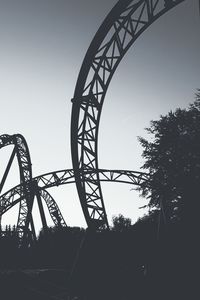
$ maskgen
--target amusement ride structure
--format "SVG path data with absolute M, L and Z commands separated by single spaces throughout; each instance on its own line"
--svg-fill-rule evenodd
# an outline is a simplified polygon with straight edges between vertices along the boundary
M 29 243 L 29 239 L 35 239 L 35 233 L 34 222 L 32 214 L 33 202 L 36 197 L 39 209 L 43 228 L 47 228 L 47 223 L 43 206 L 43 202 L 47 205 L 51 218 L 56 226 L 66 226 L 66 224 L 56 202 L 47 190 L 48 188 L 65 184 L 72 183 L 76 184 L 79 197 L 82 208 L 88 227 L 95 230 L 109 227 L 103 197 L 101 186 L 101 181 L 120 182 L 136 185 L 140 185 L 145 180 L 149 180 L 149 175 L 144 173 L 124 170 L 108 170 L 99 168 L 98 159 L 98 134 L 100 119 L 102 108 L 107 91 L 112 78 L 119 64 L 129 49 L 140 35 L 155 21 L 161 16 L 185 0 L 120 0 L 110 12 L 98 30 L 87 52 L 79 74 L 72 103 L 71 132 L 71 149 L 73 169 L 55 171 L 32 178 L 31 160 L 28 147 L 24 137 L 19 134 L 11 135 L 4 135 L 0 136 L 0 148 L 11 145 L 14 147 L 0 184 L 0 192 L 1 192 L 7 177 L 14 158 L 16 155 L 20 173 L 20 184 L 0 196 L 0 217 L 19 202 L 19 213 L 16 228 L 23 243 Z

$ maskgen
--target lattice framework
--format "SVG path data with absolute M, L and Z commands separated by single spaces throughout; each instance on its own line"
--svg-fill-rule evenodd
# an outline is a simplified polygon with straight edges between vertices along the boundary
M 99 173 L 95 171 L 99 169 L 98 160 L 98 134 L 100 118 L 103 104 L 108 87 L 114 73 L 123 57 L 136 40 L 152 23 L 169 10 L 185 0 L 120 0 L 107 17 L 97 32 L 88 50 L 82 65 L 78 78 L 73 99 L 71 126 L 71 149 L 73 166 L 75 174 L 77 189 L 86 221 L 89 227 L 97 228 L 100 227 L 108 227 L 108 223 L 103 198 L 100 182 Z M 88 181 L 88 170 L 93 172 Z

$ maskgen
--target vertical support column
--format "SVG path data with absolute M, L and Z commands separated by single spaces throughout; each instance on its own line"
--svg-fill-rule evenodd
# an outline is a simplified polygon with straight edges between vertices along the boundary
M 36 240 L 36 235 L 35 228 L 33 220 L 32 213 L 31 214 L 30 218 L 31 232 L 31 241 L 33 238 L 34 243 Z
M 2 190 L 7 177 L 11 166 L 16 152 L 15 146 L 14 148 L 11 155 L 5 171 L 0 184 L 0 194 Z
M 43 206 L 40 193 L 38 187 L 37 182 L 34 182 L 34 186 L 35 194 L 37 198 L 38 205 L 40 213 L 42 224 L 44 230 L 47 230 L 47 223 L 45 215 Z
M 27 216 L 24 228 L 24 233 L 23 233 L 21 245 L 23 248 L 26 247 L 36 241 L 36 237 L 35 228 L 32 215 L 32 211 L 34 200 L 35 194 L 32 188 L 31 189 L 31 193 L 28 198 L 27 205 L 28 209 Z M 31 226 L 31 230 L 30 231 L 29 226 Z

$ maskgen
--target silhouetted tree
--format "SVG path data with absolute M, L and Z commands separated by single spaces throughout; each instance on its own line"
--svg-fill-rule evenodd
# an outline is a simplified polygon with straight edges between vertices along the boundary
M 190 223 L 192 219 L 198 220 L 197 216 L 194 212 L 198 211 L 199 202 L 197 198 L 200 187 L 200 90 L 198 90 L 194 103 L 189 105 L 188 109 L 182 109 L 178 108 L 174 112 L 170 111 L 166 116 L 161 116 L 159 120 L 155 121 L 151 121 L 151 126 L 145 130 L 154 137 L 152 142 L 140 137 L 138 138 L 143 148 L 143 155 L 145 162 L 142 168 L 149 171 L 150 175 L 150 180 L 143 183 L 140 189 L 143 196 L 149 197 L 150 201 L 149 206 L 154 207 L 163 208 L 167 216 L 169 221 L 186 220 Z
M 131 219 L 129 218 L 124 217 L 122 214 L 117 215 L 119 216 L 113 216 L 112 221 L 113 224 L 112 229 L 114 231 L 121 232 L 123 231 L 131 228 Z

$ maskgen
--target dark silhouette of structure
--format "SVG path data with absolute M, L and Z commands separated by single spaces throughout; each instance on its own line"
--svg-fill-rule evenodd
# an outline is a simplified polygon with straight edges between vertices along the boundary
M 33 219 L 32 215 L 32 211 L 34 199 L 36 196 L 37 200 L 39 209 L 42 223 L 44 229 L 47 229 L 47 224 L 42 202 L 41 198 L 45 201 L 55 225 L 67 226 L 58 207 L 55 201 L 50 194 L 46 191 L 40 191 L 36 180 L 32 178 L 32 167 L 30 155 L 27 143 L 23 136 L 19 134 L 13 135 L 4 135 L 0 136 L 0 149 L 6 146 L 13 145 L 14 147 L 7 165 L 0 184 L 0 192 L 2 191 L 8 175 L 15 156 L 17 157 L 18 164 L 19 168 L 20 178 L 20 185 L 12 189 L 4 194 L 0 197 L 0 220 L 3 214 L 10 208 L 19 202 L 19 211 L 16 229 L 23 245 L 27 245 L 36 240 L 35 228 Z
M 17 134 L 12 136 L 8 135 L 2 135 L 0 138 L 0 147 L 2 148 L 9 145 L 15 145 L 11 155 L 7 166 L 0 184 L 0 191 L 2 191 L 4 185 L 7 177 L 15 156 L 16 154 L 17 158 L 19 167 L 20 177 L 21 188 L 21 192 L 24 196 L 20 202 L 20 206 L 17 224 L 18 231 L 20 236 L 24 235 L 25 238 L 27 238 L 28 232 L 28 228 L 27 224 L 30 223 L 32 228 L 32 233 L 35 238 L 35 231 L 33 221 L 31 216 L 31 212 L 33 203 L 32 191 L 29 185 L 32 179 L 32 174 L 31 161 L 29 151 L 27 144 L 25 140 L 21 135 Z M 1 203 L 1 209 L 3 209 L 3 205 Z
M 104 176 L 103 180 L 116 181 L 123 175 L 127 175 L 129 179 L 134 177 L 138 179 L 141 177 L 147 179 L 145 174 L 127 171 L 113 171 L 118 173 L 117 178 L 112 179 L 112 171 L 107 170 L 110 176 L 107 177 L 104 170 L 99 169 L 97 148 L 99 123 L 103 104 L 109 84 L 116 69 L 126 53 L 136 40 L 152 23 L 169 10 L 185 0 L 120 0 L 111 11 L 97 32 L 88 50 L 82 65 L 78 78 L 73 99 L 71 126 L 71 143 L 73 170 L 63 171 L 64 175 L 68 173 L 69 177 L 74 176 L 81 204 L 85 218 L 89 228 L 97 229 L 100 228 L 108 228 L 108 224 L 101 187 L 101 177 Z M 55 184 L 62 184 L 62 178 L 59 178 L 58 172 L 53 172 L 34 179 L 32 177 L 31 162 L 28 148 L 24 138 L 20 135 L 15 135 L 11 136 L 5 135 L 1 137 L 0 143 L 1 147 L 11 144 L 13 144 L 14 148 L 0 185 L 0 193 L 3 187 L 15 155 L 17 155 L 20 172 L 20 185 L 2 195 L 1 202 L 1 215 L 16 203 L 20 201 L 19 215 L 17 225 L 17 230 L 24 241 L 27 240 L 31 232 L 32 239 L 35 239 L 35 233 L 34 224 L 32 216 L 32 210 L 34 198 L 36 196 L 40 212 L 43 228 L 47 226 L 41 198 L 45 200 L 52 218 L 56 225 L 66 225 L 56 203 L 48 192 L 38 186 L 38 181 L 46 180 L 47 185 L 53 180 Z M 45 178 L 49 175 L 50 179 Z M 15 201 L 16 194 L 18 199 Z
M 88 178 L 88 171 L 94 171 L 99 169 L 98 158 L 98 136 L 99 124 L 103 103 L 111 80 L 119 64 L 128 50 L 142 33 L 156 20 L 172 8 L 185 0 L 120 0 L 111 11 L 100 27 L 91 43 L 84 60 L 79 74 L 74 94 L 72 111 L 71 126 L 71 146 L 72 160 L 76 184 L 82 207 L 88 227 L 96 229 L 100 227 L 108 227 L 108 223 L 100 182 L 99 173 L 95 172 Z
M 20 210 L 19 217 L 22 214 L 24 222 L 24 227 L 21 226 L 22 221 L 20 217 L 18 219 L 16 230 L 21 238 L 29 243 L 32 239 L 35 240 L 35 232 L 32 214 L 32 210 L 34 198 L 36 198 L 38 203 L 40 213 L 44 231 L 47 227 L 47 224 L 42 202 L 43 199 L 47 207 L 55 226 L 67 227 L 67 226 L 60 210 L 57 204 L 51 195 L 47 191 L 47 189 L 53 187 L 71 183 L 75 183 L 74 173 L 73 169 L 55 171 L 32 178 L 30 154 L 28 154 L 29 160 L 26 164 L 26 168 L 29 168 L 31 176 L 27 177 L 26 185 L 22 183 L 9 190 L 0 196 L 0 204 L 1 208 L 0 217 L 17 204 L 20 203 Z M 108 170 L 100 169 L 94 173 L 98 173 L 101 181 L 114 182 L 120 182 L 140 186 L 143 181 L 148 179 L 148 174 L 125 170 Z M 3 177 L 1 187 L 5 182 L 11 163 L 14 158 L 12 154 Z M 24 149 L 29 153 L 27 144 L 24 138 L 20 135 L 16 135 L 12 136 L 6 136 L 12 141 L 15 136 L 20 136 L 20 140 L 23 140 Z M 23 171 L 25 159 L 24 160 L 21 152 L 20 161 L 18 158 L 18 162 L 21 174 L 25 173 Z M 30 200 L 28 197 L 26 192 L 29 192 L 31 196 L 31 206 L 28 207 L 27 210 L 23 210 L 23 214 L 21 213 L 22 207 L 21 202 L 28 206 Z M 88 171 L 88 179 L 93 176 L 94 171 Z M 26 236 L 28 232 L 30 236 Z M 21 162 L 23 159 L 23 166 Z M 28 210 L 30 214 L 28 217 Z
M 83 250 L 88 260 L 81 259 L 83 273 L 88 266 L 91 274 L 84 280 L 78 278 L 83 290 L 78 299 L 82 299 L 82 295 L 87 295 L 87 299 L 104 299 L 123 299 L 125 290 L 127 298 L 130 294 L 124 280 L 118 278 L 117 267 L 111 274 L 116 274 L 112 283 L 108 282 L 110 273 L 105 274 L 105 265 L 110 263 L 113 269 L 123 250 L 125 260 L 127 252 L 123 244 L 124 237 L 120 237 L 121 244 L 119 244 L 114 233 L 111 241 L 108 231 L 102 231 L 105 244 L 102 241 L 102 236 L 94 235 L 94 230 L 109 227 L 101 188 L 101 181 L 118 182 L 133 184 L 139 186 L 149 179 L 149 175 L 144 173 L 131 171 L 99 169 L 98 160 L 98 136 L 99 124 L 103 103 L 112 77 L 123 57 L 136 40 L 149 26 L 161 16 L 185 0 L 120 0 L 109 14 L 97 32 L 88 50 L 82 65 L 78 78 L 73 99 L 71 126 L 71 145 L 73 169 L 56 171 L 33 178 L 32 174 L 30 154 L 25 139 L 18 134 L 12 136 L 4 135 L 0 137 L 0 148 L 10 145 L 15 146 L 12 153 L 0 184 L 0 193 L 3 188 L 15 155 L 17 156 L 20 173 L 20 184 L 2 195 L 0 199 L 0 217 L 16 204 L 20 203 L 19 215 L 16 228 L 23 246 L 35 239 L 35 233 L 32 210 L 35 197 L 38 203 L 43 229 L 47 229 L 47 224 L 42 199 L 46 204 L 56 227 L 66 227 L 66 224 L 55 201 L 46 190 L 51 187 L 71 183 L 76 183 L 79 196 L 84 215 L 92 237 Z M 168 281 L 171 274 L 170 268 L 176 264 L 178 271 L 184 260 L 185 256 L 177 262 L 178 255 L 170 254 L 171 262 L 163 260 L 163 253 L 168 255 L 166 243 L 173 245 L 182 252 L 183 247 L 177 246 L 176 236 L 170 235 L 156 247 L 156 237 L 152 246 L 152 232 L 155 232 L 155 222 L 146 219 L 147 226 L 142 222 L 136 225 L 141 228 L 133 235 L 137 242 L 131 245 L 131 251 L 135 251 L 136 257 L 133 263 L 135 274 L 130 269 L 124 273 L 129 281 L 132 276 L 139 296 L 144 292 L 143 299 L 149 294 L 142 288 L 145 283 L 144 279 L 149 270 L 144 263 L 144 257 L 148 261 L 151 274 L 149 284 L 144 285 L 151 290 L 150 295 L 156 299 L 164 298 L 159 294 L 165 287 Z M 110 249 L 118 249 L 118 256 L 113 257 L 114 252 L 103 249 L 103 245 L 108 245 L 110 242 Z M 155 296 L 153 286 L 158 283 L 162 285 Z M 158 274 L 164 274 L 163 284 Z M 176 288 L 176 299 L 181 288 Z M 118 288 L 113 297 L 113 290 L 116 285 Z M 141 244 L 140 237 L 146 235 Z M 104 294 L 109 286 L 108 296 Z M 174 297 L 168 293 L 167 299 Z M 175 282 L 176 277 L 172 274 L 172 278 Z M 128 233 L 126 241 L 130 241 Z M 181 278 L 181 270 L 177 273 Z M 182 246 L 185 241 L 182 237 Z M 144 255 L 141 250 L 146 250 Z M 151 254 L 154 259 L 149 259 Z M 170 233 L 174 233 L 173 227 Z M 120 287 L 122 281 L 124 285 Z M 178 284 L 183 283 L 179 280 Z

